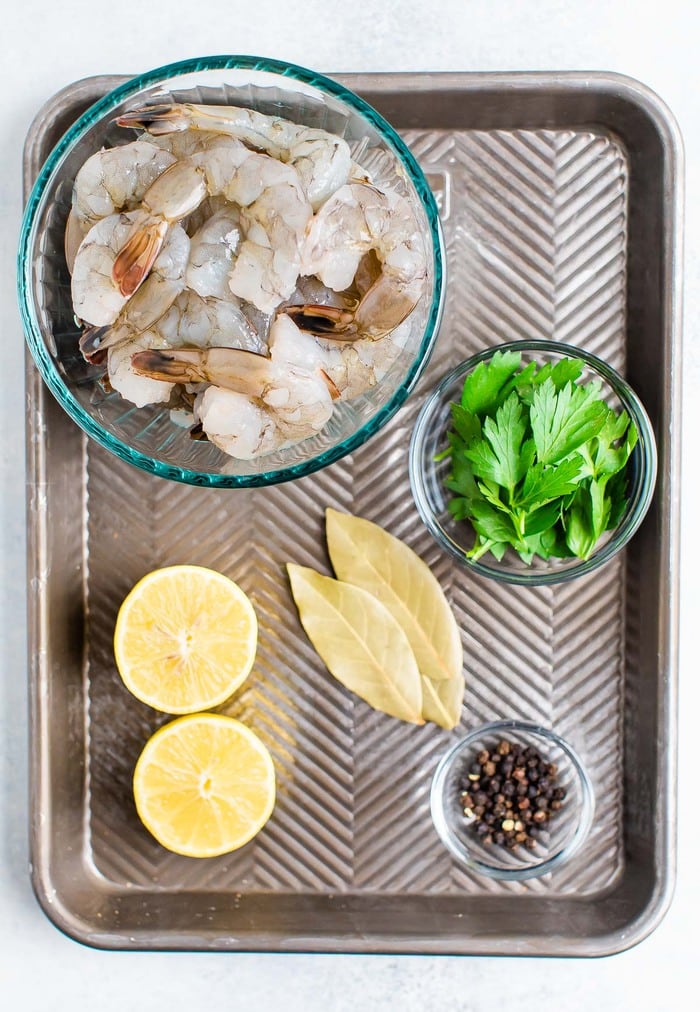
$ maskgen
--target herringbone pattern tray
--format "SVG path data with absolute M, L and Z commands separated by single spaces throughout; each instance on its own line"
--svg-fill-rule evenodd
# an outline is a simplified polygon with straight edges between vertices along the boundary
M 89 843 L 93 864 L 114 886 L 227 892 L 359 893 L 590 894 L 608 887 L 621 870 L 624 567 L 620 558 L 583 581 L 539 590 L 501 586 L 472 577 L 440 552 L 421 524 L 413 505 L 407 475 L 408 438 L 423 396 L 448 368 L 485 346 L 517 338 L 553 338 L 583 346 L 624 370 L 628 163 L 613 137 L 590 131 L 416 131 L 405 134 L 441 201 L 448 259 L 448 300 L 437 350 L 417 392 L 388 427 L 352 456 L 305 480 L 267 489 L 219 492 L 176 485 L 135 470 L 91 443 L 87 450 L 88 771 Z M 433 831 L 427 805 L 432 770 L 454 736 L 433 726 L 411 727 L 372 711 L 332 680 L 308 643 L 292 605 L 283 564 L 290 560 L 327 571 L 322 516 L 327 505 L 366 516 L 402 538 L 430 564 L 448 594 L 462 629 L 468 685 L 463 713 L 464 730 L 490 719 L 509 717 L 541 721 L 572 741 L 587 761 L 597 797 L 594 830 L 580 858 L 554 875 L 528 884 L 492 882 L 454 867 Z M 259 652 L 250 682 L 225 709 L 254 727 L 271 748 L 278 773 L 279 800 L 265 832 L 240 853 L 201 863 L 174 856 L 161 849 L 138 822 L 131 794 L 131 775 L 137 755 L 159 720 L 125 691 L 114 667 L 111 640 L 117 608 L 132 584 L 150 568 L 181 562 L 209 565 L 233 577 L 252 597 L 260 622 Z

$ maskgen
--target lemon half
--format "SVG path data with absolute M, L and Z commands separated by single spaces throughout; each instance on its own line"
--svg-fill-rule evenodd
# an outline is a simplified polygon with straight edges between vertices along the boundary
M 197 566 L 182 565 L 155 570 L 141 579 L 126 597 L 118 613 L 114 637 L 114 649 L 117 668 L 127 688 L 144 703 L 167 713 L 182 714 L 211 708 L 225 701 L 244 681 L 252 668 L 257 645 L 257 619 L 250 600 L 236 583 L 218 572 Z
M 147 742 L 136 764 L 133 781 L 134 796 L 138 813 L 144 825 L 164 847 L 181 855 L 199 858 L 213 857 L 238 849 L 253 838 L 268 820 L 275 804 L 275 771 L 269 751 L 255 733 L 235 719 L 219 714 L 203 713 L 181 717 L 161 727 Z

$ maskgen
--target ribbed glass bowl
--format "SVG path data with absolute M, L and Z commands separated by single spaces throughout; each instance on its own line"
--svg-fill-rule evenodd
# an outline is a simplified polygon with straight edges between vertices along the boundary
M 472 871 L 500 880 L 523 880 L 543 875 L 560 867 L 577 853 L 583 845 L 591 829 L 594 812 L 594 797 L 591 782 L 581 761 L 573 747 L 552 731 L 534 724 L 517 721 L 498 721 L 479 727 L 460 740 L 443 756 L 435 772 L 431 787 L 430 804 L 433 822 L 440 839 L 456 860 Z M 477 833 L 474 820 L 465 816 L 461 799 L 462 790 L 469 786 L 468 774 L 480 751 L 486 750 L 493 755 L 502 740 L 534 748 L 545 761 L 556 765 L 556 785 L 566 792 L 560 807 L 537 836 L 535 850 L 530 850 L 521 845 L 513 851 L 496 842 L 485 843 Z M 499 818 L 494 825 L 494 832 L 501 823 Z
M 191 60 L 154 70 L 123 84 L 88 109 L 62 138 L 46 162 L 29 199 L 21 230 L 18 260 L 19 301 L 29 348 L 47 385 L 71 417 L 95 440 L 128 462 L 166 478 L 193 484 L 221 487 L 244 487 L 274 484 L 316 472 L 360 446 L 386 424 L 412 390 L 428 360 L 436 337 L 445 292 L 443 243 L 436 202 L 415 159 L 392 127 L 360 97 L 326 77 L 287 63 L 249 56 L 216 56 Z M 166 101 L 243 105 L 339 134 L 347 139 L 356 160 L 369 169 L 377 184 L 390 183 L 408 197 L 423 229 L 428 267 L 427 291 L 405 324 L 409 331 L 402 352 L 374 387 L 354 400 L 336 404 L 332 418 L 319 434 L 294 446 L 249 462 L 232 459 L 209 442 L 191 440 L 187 430 L 174 424 L 163 404 L 138 409 L 97 383 L 98 371 L 84 361 L 78 349 L 78 331 L 70 298 L 70 280 L 64 257 L 64 233 L 75 175 L 85 160 L 100 148 L 133 140 L 134 133 L 114 125 L 115 116 L 146 103 Z
M 657 466 L 656 443 L 649 418 L 639 398 L 618 372 L 598 357 L 582 349 L 554 341 L 523 340 L 492 347 L 477 354 L 457 366 L 444 377 L 423 404 L 412 433 L 409 455 L 411 488 L 419 514 L 438 544 L 452 556 L 475 573 L 503 582 L 524 585 L 552 584 L 573 579 L 591 572 L 612 558 L 628 543 L 646 515 L 654 494 Z M 497 351 L 521 351 L 523 366 L 534 360 L 540 365 L 567 357 L 582 359 L 585 364 L 579 383 L 601 380 L 601 397 L 615 410 L 625 409 L 637 428 L 639 438 L 627 465 L 627 507 L 617 527 L 604 535 L 588 559 L 568 558 L 534 559 L 529 566 L 510 547 L 500 562 L 489 553 L 475 561 L 467 557 L 475 542 L 475 532 L 468 520 L 455 520 L 447 508 L 451 494 L 445 483 L 451 467 L 449 459 L 436 459 L 447 446 L 447 433 L 451 425 L 451 403 L 459 403 L 465 378 L 481 362 L 488 362 Z

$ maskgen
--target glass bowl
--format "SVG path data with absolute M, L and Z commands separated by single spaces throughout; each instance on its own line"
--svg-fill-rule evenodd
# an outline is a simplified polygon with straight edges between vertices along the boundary
M 484 724 L 459 741 L 441 759 L 434 775 L 430 796 L 431 814 L 436 831 L 445 846 L 456 859 L 471 870 L 496 879 L 521 880 L 543 875 L 563 865 L 583 846 L 591 828 L 594 811 L 594 797 L 591 783 L 581 761 L 572 747 L 554 732 L 537 725 L 513 720 Z M 464 792 L 473 791 L 469 798 L 474 799 L 474 781 L 469 779 L 470 771 L 483 770 L 476 757 L 482 752 L 498 759 L 492 763 L 502 791 L 508 782 L 516 787 L 519 782 L 503 763 L 514 755 L 499 756 L 498 747 L 504 741 L 534 750 L 546 765 L 555 764 L 556 770 L 545 771 L 548 783 L 542 781 L 541 793 L 552 792 L 553 798 L 547 802 L 558 808 L 540 822 L 533 822 L 537 801 L 528 799 L 531 814 L 529 823 L 524 821 L 521 808 L 511 820 L 512 808 L 498 814 L 491 825 L 484 823 L 468 807 L 468 815 L 464 814 Z M 531 834 L 531 842 L 526 845 L 522 842 L 510 850 L 496 834 L 501 833 L 505 836 L 504 823 L 510 833 L 518 832 L 517 828 L 511 828 L 508 819 Z M 525 783 L 530 784 L 527 762 L 537 760 L 525 752 Z M 477 784 L 482 791 L 487 786 L 483 774 Z M 516 803 L 521 799 L 515 793 L 511 802 Z M 557 795 L 564 791 L 563 800 Z
M 416 420 L 410 444 L 409 463 L 412 493 L 420 516 L 439 545 L 470 570 L 498 581 L 524 585 L 552 584 L 570 580 L 591 572 L 609 560 L 626 545 L 641 523 L 651 503 L 655 486 L 657 463 L 655 439 L 649 418 L 637 395 L 614 369 L 598 357 L 582 349 L 554 341 L 522 340 L 487 349 L 462 362 L 445 376 L 425 401 Z M 500 562 L 489 553 L 476 560 L 466 557 L 474 545 L 475 533 L 468 520 L 455 520 L 448 508 L 450 493 L 445 483 L 450 471 L 450 460 L 438 458 L 447 445 L 446 434 L 451 425 L 451 403 L 459 403 L 465 378 L 479 363 L 489 361 L 495 352 L 517 351 L 522 353 L 522 366 L 533 360 L 540 365 L 567 357 L 582 359 L 585 365 L 579 381 L 601 380 L 601 395 L 608 405 L 618 411 L 625 409 L 637 428 L 639 438 L 627 464 L 627 506 L 616 528 L 603 534 L 589 558 L 551 558 L 546 561 L 536 555 L 528 565 L 510 547 Z
M 128 462 L 163 477 L 187 483 L 220 487 L 246 487 L 272 484 L 314 473 L 360 446 L 386 424 L 412 390 L 428 360 L 436 338 L 444 297 L 444 248 L 436 203 L 419 165 L 393 128 L 366 102 L 336 82 L 308 70 L 279 61 L 247 56 L 212 56 L 155 69 L 120 86 L 89 108 L 66 133 L 48 158 L 30 196 L 22 225 L 18 258 L 19 301 L 28 345 L 45 382 L 67 412 L 93 439 Z M 173 101 L 241 105 L 344 135 L 355 158 L 379 184 L 389 182 L 409 199 L 424 233 L 428 278 L 425 293 L 405 324 L 405 342 L 399 355 L 371 389 L 353 400 L 336 403 L 331 420 L 320 433 L 291 447 L 251 461 L 234 460 L 209 442 L 191 439 L 187 430 L 174 423 L 167 408 L 160 404 L 138 409 L 98 383 L 98 371 L 84 361 L 78 349 L 78 330 L 70 299 L 70 281 L 64 257 L 64 234 L 75 175 L 88 156 L 99 149 L 132 140 L 135 135 L 115 125 L 115 117 L 142 104 Z

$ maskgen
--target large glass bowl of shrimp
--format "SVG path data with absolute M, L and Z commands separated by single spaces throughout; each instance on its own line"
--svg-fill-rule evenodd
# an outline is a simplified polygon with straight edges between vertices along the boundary
M 395 131 L 366 102 L 336 82 L 297 66 L 254 57 L 222 56 L 187 61 L 144 74 L 115 89 L 81 116 L 50 155 L 28 200 L 19 248 L 19 299 L 29 347 L 45 381 L 67 412 L 93 439 L 132 464 L 172 480 L 218 487 L 260 486 L 302 477 L 334 462 L 375 435 L 405 401 L 427 362 L 437 335 L 444 294 L 443 246 L 436 203 L 417 162 Z

